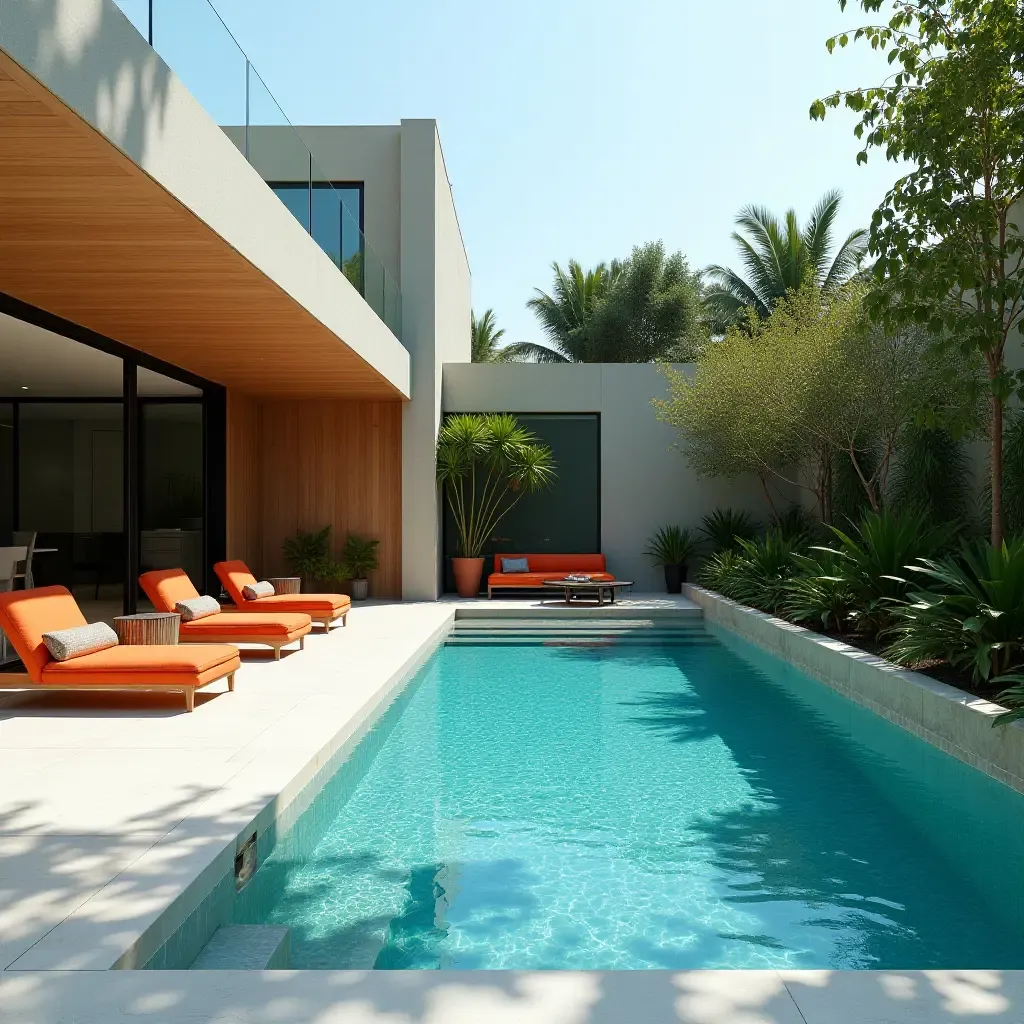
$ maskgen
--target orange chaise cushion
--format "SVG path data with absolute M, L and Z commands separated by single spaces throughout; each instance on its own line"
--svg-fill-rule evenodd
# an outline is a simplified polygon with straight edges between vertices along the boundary
M 42 637 L 44 633 L 88 624 L 71 593 L 62 585 L 29 590 L 0 593 L 0 625 L 23 663 L 31 681 L 41 682 L 43 669 L 52 659 Z
M 244 597 L 242 588 L 257 582 L 244 562 L 236 559 L 215 564 L 215 572 L 237 607 L 246 611 L 266 611 L 303 612 L 316 615 L 337 614 L 350 606 L 351 602 L 347 595 L 335 594 L 284 594 L 249 600 Z
M 144 573 L 139 577 L 139 583 L 157 612 L 174 612 L 176 603 L 180 601 L 192 600 L 200 596 L 186 573 L 180 568 L 155 570 Z
M 265 612 L 276 611 L 304 612 L 313 615 L 337 614 L 348 608 L 352 602 L 347 595 L 323 593 L 314 594 L 282 594 L 243 602 L 246 610 Z
M 222 562 L 216 563 L 214 567 L 216 574 L 235 604 L 240 607 L 246 603 L 242 590 L 244 586 L 254 584 L 256 580 L 244 562 L 240 560 L 229 560 Z
M 311 632 L 311 617 L 307 614 L 257 614 L 237 612 L 223 612 L 180 624 L 179 636 L 183 638 L 196 639 L 206 636 L 219 637 L 229 637 L 245 643 L 247 637 L 259 638 L 296 638 Z
M 236 647 L 223 644 L 204 645 L 121 645 L 62 662 L 52 661 L 43 668 L 41 682 L 65 685 L 178 685 L 193 686 L 202 685 L 236 670 L 241 665 Z
M 296 638 L 309 632 L 311 628 L 310 615 L 297 613 L 254 615 L 235 612 L 220 612 L 187 622 L 183 620 L 179 627 L 179 637 L 193 639 L 204 636 L 237 638 L 238 642 L 247 642 L 246 637 L 263 638 Z M 140 584 L 157 611 L 173 612 L 178 601 L 194 599 L 199 596 L 186 573 L 181 569 L 152 570 L 139 577 Z

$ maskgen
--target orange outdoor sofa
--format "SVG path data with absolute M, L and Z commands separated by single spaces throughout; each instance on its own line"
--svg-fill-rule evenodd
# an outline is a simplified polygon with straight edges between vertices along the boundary
M 187 712 L 193 711 L 195 690 L 226 677 L 229 691 L 234 689 L 234 674 L 240 665 L 238 649 L 221 643 L 199 646 L 157 645 L 119 645 L 63 661 L 53 660 L 42 638 L 43 633 L 82 626 L 88 624 L 71 593 L 61 585 L 28 590 L 0 593 L 0 625 L 24 664 L 26 673 L 0 674 L 0 686 L 5 688 L 53 690 L 64 689 L 101 690 L 174 691 L 184 693 Z
M 280 594 L 252 600 L 246 599 L 242 592 L 243 587 L 257 582 L 245 563 L 237 559 L 217 563 L 213 568 L 238 610 L 248 613 L 263 612 L 284 612 L 305 613 L 329 631 L 331 623 L 340 618 L 343 625 L 347 624 L 347 615 L 351 606 L 351 600 L 347 595 L 335 594 Z
M 308 614 L 275 612 L 257 615 L 234 612 L 220 612 L 190 621 L 181 621 L 179 628 L 179 641 L 195 643 L 247 643 L 268 646 L 273 649 L 275 659 L 280 660 L 282 647 L 298 641 L 300 651 L 304 645 L 304 637 L 312 630 L 311 619 Z M 160 612 L 174 612 L 176 602 L 193 599 L 200 596 L 183 569 L 151 570 L 139 577 L 139 583 L 156 610 Z
M 494 590 L 504 588 L 536 589 L 542 587 L 544 580 L 559 580 L 571 573 L 588 574 L 595 582 L 612 581 L 616 578 L 606 571 L 606 562 L 604 554 L 495 554 L 494 559 L 494 572 L 488 576 L 487 584 L 488 598 L 492 598 Z M 527 560 L 528 572 L 506 573 L 501 572 L 502 559 L 523 559 Z

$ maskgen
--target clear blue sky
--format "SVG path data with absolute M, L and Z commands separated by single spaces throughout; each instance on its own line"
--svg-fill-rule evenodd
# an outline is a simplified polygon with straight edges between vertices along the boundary
M 865 224 L 898 171 L 876 155 L 866 167 L 856 167 L 852 114 L 840 111 L 823 124 L 807 118 L 810 101 L 834 88 L 875 82 L 887 72 L 885 62 L 861 44 L 829 57 L 823 40 L 864 17 L 857 9 L 841 14 L 836 0 L 673 0 L 520 0 L 514 4 L 479 0 L 288 0 L 213 0 L 293 123 L 395 123 L 403 117 L 436 117 L 473 275 L 474 307 L 493 307 L 510 340 L 542 340 L 525 303 L 535 287 L 550 288 L 550 262 L 575 257 L 586 265 L 627 255 L 633 246 L 656 238 L 685 253 L 693 266 L 737 263 L 730 235 L 738 208 L 756 202 L 781 212 L 792 206 L 802 218 L 825 190 L 838 187 L 846 195 L 839 225 L 843 234 Z

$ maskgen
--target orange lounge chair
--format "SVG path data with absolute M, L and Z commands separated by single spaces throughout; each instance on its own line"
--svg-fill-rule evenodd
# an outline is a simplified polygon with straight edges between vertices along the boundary
M 42 638 L 44 633 L 86 625 L 86 621 L 71 593 L 62 585 L 0 594 L 0 624 L 25 666 L 26 673 L 0 674 L 0 688 L 55 690 L 72 689 L 95 690 L 172 691 L 184 693 L 187 712 L 193 711 L 195 690 L 226 677 L 229 690 L 234 690 L 234 674 L 240 665 L 237 647 L 221 644 L 188 647 L 173 645 L 120 645 L 60 662 L 52 658 Z
M 347 595 L 335 594 L 280 594 L 252 600 L 246 599 L 242 593 L 243 587 L 257 582 L 245 563 L 239 560 L 231 560 L 215 564 L 215 572 L 238 609 L 247 613 L 260 612 L 295 612 L 306 613 L 315 621 L 322 623 L 328 631 L 332 622 L 341 617 L 343 625 L 347 624 L 347 615 L 351 606 L 351 600 Z
M 593 581 L 614 581 L 615 577 L 606 571 L 606 562 L 604 554 L 572 554 L 568 555 L 546 554 L 495 554 L 494 559 L 494 572 L 487 577 L 488 598 L 492 598 L 494 590 L 504 588 L 539 589 L 545 580 L 559 580 L 572 573 L 588 574 Z M 519 559 L 526 558 L 529 572 L 505 573 L 501 571 L 502 559 Z
M 191 621 L 181 621 L 179 628 L 179 641 L 195 643 L 247 643 L 269 646 L 274 650 L 275 660 L 280 660 L 282 647 L 298 640 L 300 651 L 304 645 L 304 637 L 312 630 L 311 617 L 307 614 L 275 612 L 257 615 L 234 612 L 220 612 Z M 183 569 L 151 570 L 139 577 L 139 583 L 156 610 L 162 612 L 174 612 L 176 602 L 193 599 L 200 596 Z

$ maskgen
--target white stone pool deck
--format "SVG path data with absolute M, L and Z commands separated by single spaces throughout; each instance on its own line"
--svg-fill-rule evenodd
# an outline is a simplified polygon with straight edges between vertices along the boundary
M 893 1024 L 956 1021 L 1024 1022 L 1024 976 L 1015 972 L 537 972 L 265 972 L 107 971 L 114 966 L 134 966 L 133 949 L 140 936 L 168 933 L 176 926 L 174 900 L 198 879 L 211 884 L 230 869 L 235 837 L 254 824 L 263 829 L 402 679 L 418 666 L 450 626 L 456 611 L 509 616 L 567 614 L 565 605 L 519 599 L 357 606 L 346 627 L 308 638 L 305 652 L 286 655 L 277 663 L 258 653 L 247 655 L 233 695 L 216 686 L 197 696 L 196 711 L 189 716 L 173 696 L 48 694 L 0 707 L 0 1016 L 2 1024 L 128 1021 L 344 1022 L 349 1024 L 531 1021 L 540 1024 L 620 1024 L 637 1021 L 725 1024 Z M 601 609 L 572 609 L 572 615 L 644 618 L 695 610 L 685 598 L 638 595 Z

